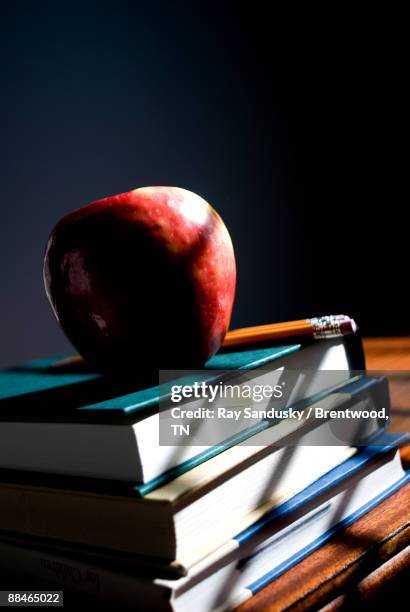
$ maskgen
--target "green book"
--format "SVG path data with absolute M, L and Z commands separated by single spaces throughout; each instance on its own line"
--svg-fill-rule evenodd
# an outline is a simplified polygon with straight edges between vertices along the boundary
M 49 368 L 57 358 L 34 361 L 0 372 L 0 468 L 123 481 L 144 484 L 148 491 L 201 463 L 255 433 L 252 428 L 227 439 L 223 437 L 211 446 L 161 446 L 158 439 L 160 394 L 166 392 L 163 386 L 153 385 L 148 386 L 142 381 L 133 384 L 133 389 L 109 380 L 96 373 L 80 367 L 63 370 Z M 304 346 L 299 344 L 216 354 L 206 365 L 203 375 L 208 380 L 217 377 L 219 372 L 229 370 L 245 371 L 270 368 L 274 371 L 286 368 L 294 370 L 323 369 L 344 371 L 347 381 L 350 369 L 364 366 L 355 357 L 360 340 L 349 338 L 320 341 Z M 303 390 L 297 399 L 303 399 Z

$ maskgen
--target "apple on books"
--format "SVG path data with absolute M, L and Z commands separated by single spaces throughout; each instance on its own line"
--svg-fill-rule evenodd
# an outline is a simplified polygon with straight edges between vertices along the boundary
M 215 210 L 201 197 L 187 190 L 175 187 L 144 187 L 96 201 L 68 214 L 57 223 L 48 241 L 44 264 L 44 279 L 47 294 L 55 315 L 68 338 L 87 361 L 104 371 L 136 371 L 140 369 L 200 368 L 221 346 L 230 321 L 236 285 L 236 268 L 233 247 L 227 228 Z

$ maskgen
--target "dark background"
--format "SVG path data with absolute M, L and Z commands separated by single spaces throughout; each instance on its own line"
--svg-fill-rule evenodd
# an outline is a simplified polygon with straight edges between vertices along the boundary
M 404 176 L 407 139 L 404 120 L 407 115 L 405 49 L 397 15 L 390 23 L 385 14 L 349 15 L 293 11 L 292 15 L 266 13 L 265 3 L 223 3 L 117 2 L 15 2 L 2 5 L 0 18 L 1 88 L 0 108 L 1 174 L 0 266 L 1 296 L 0 360 L 3 365 L 69 348 L 52 316 L 42 286 L 42 256 L 47 237 L 55 222 L 66 212 L 92 200 L 145 185 L 178 185 L 197 192 L 215 206 L 229 227 L 236 249 L 238 269 L 238 289 L 232 325 L 239 326 L 343 311 L 356 317 L 365 334 L 409 334 L 407 299 L 408 190 Z

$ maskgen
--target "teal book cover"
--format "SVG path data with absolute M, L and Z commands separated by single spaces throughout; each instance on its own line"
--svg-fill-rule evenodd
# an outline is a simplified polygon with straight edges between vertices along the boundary
M 52 420 L 75 421 L 112 420 L 123 419 L 132 421 L 133 415 L 143 410 L 156 409 L 160 399 L 160 388 L 158 384 L 147 384 L 146 380 L 127 382 L 106 378 L 95 372 L 87 370 L 82 364 L 60 369 L 51 367 L 62 358 L 53 358 L 32 361 L 0 372 L 0 420 Z M 207 380 L 215 378 L 221 370 L 244 370 L 258 368 L 301 349 L 301 344 L 293 344 L 288 346 L 261 348 L 250 350 L 216 354 L 207 363 L 203 374 Z M 166 387 L 161 384 L 161 392 L 166 393 Z

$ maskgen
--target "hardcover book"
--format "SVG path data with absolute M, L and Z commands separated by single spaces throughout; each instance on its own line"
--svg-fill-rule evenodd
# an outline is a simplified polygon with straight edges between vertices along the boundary
M 191 445 L 177 447 L 160 445 L 158 440 L 160 387 L 135 382 L 132 389 L 124 387 L 124 383 L 108 380 L 93 372 L 71 369 L 64 371 L 52 367 L 56 360 L 39 360 L 0 372 L 0 467 L 5 468 L 147 483 L 176 468 L 183 471 L 222 450 L 226 441 L 222 434 L 212 447 Z M 299 344 L 217 354 L 207 364 L 205 374 L 210 378 L 225 370 L 256 370 L 268 367 L 279 374 L 283 368 L 295 370 L 327 370 L 340 371 L 340 382 L 348 380 L 352 369 L 363 369 L 360 338 L 353 336 L 340 339 L 321 341 L 304 346 Z M 303 399 L 308 393 L 301 384 L 294 400 Z M 316 393 L 324 383 L 322 377 L 316 386 Z M 234 438 L 227 445 L 237 442 Z

